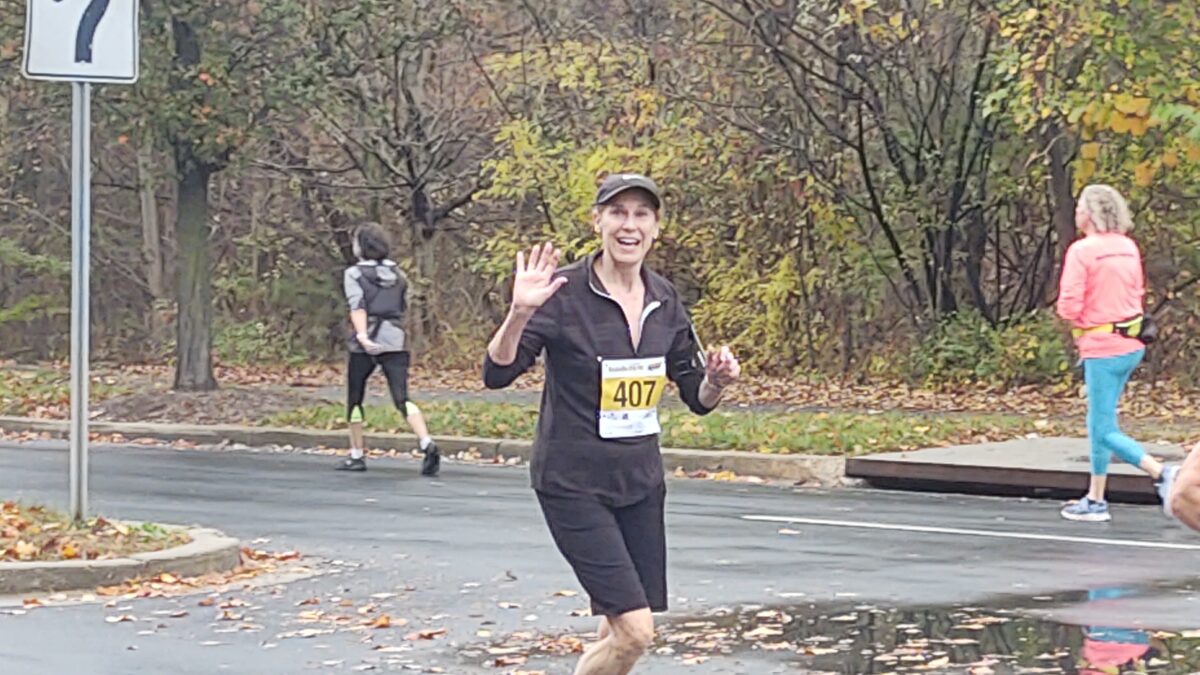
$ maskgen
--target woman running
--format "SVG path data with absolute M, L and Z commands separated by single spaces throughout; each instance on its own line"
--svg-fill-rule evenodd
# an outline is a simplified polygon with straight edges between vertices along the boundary
M 1142 260 L 1137 244 L 1126 235 L 1134 225 L 1125 199 L 1112 187 L 1098 184 L 1085 187 L 1079 197 L 1075 214 L 1077 228 L 1084 236 L 1070 245 L 1066 254 L 1057 302 L 1058 315 L 1073 325 L 1076 346 L 1083 363 L 1087 394 L 1087 427 L 1090 444 L 1091 474 L 1089 491 L 1083 498 L 1064 507 L 1060 515 L 1069 520 L 1100 522 L 1112 520 L 1105 497 L 1109 464 L 1112 455 L 1143 470 L 1157 481 L 1163 476 L 1164 466 L 1147 454 L 1139 444 L 1120 430 L 1117 420 L 1118 403 L 1129 377 L 1144 356 L 1145 345 L 1138 337 L 1144 324 L 1142 303 L 1144 292 Z
M 410 357 L 402 324 L 407 308 L 407 280 L 394 261 L 388 259 L 390 243 L 386 233 L 378 224 L 368 223 L 357 228 L 353 235 L 352 246 L 358 262 L 345 270 L 343 279 L 354 335 L 348 340 L 347 411 L 350 439 L 350 456 L 337 465 L 336 469 L 348 471 L 365 471 L 364 401 L 367 381 L 377 366 L 382 367 L 395 406 L 403 414 L 419 440 L 419 446 L 424 455 L 421 473 L 427 476 L 436 476 L 440 467 L 439 451 L 429 434 L 421 411 L 408 399 L 408 372 Z
M 678 386 L 682 399 L 693 412 L 705 415 L 717 406 L 726 387 L 738 378 L 741 368 L 727 346 L 704 357 L 685 308 L 672 284 L 643 265 L 659 233 L 661 194 L 652 179 L 636 174 L 617 174 L 602 181 L 592 214 L 593 227 L 600 240 L 599 250 L 572 265 L 557 270 L 560 251 L 549 244 L 531 249 L 528 260 L 518 252 L 511 311 L 487 347 L 483 377 L 488 388 L 509 386 L 545 350 L 546 378 L 531 466 L 532 484 L 554 541 L 590 597 L 593 614 L 600 616 L 599 641 L 583 654 L 576 675 L 628 673 L 654 639 L 652 613 L 667 610 L 664 471 L 659 446 L 658 404 L 669 379 Z

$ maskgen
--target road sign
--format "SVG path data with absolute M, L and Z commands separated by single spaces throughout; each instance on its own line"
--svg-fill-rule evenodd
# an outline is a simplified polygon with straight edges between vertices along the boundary
M 90 119 L 92 83 L 134 83 L 138 76 L 138 0 L 27 0 L 25 48 L 23 73 L 27 78 L 72 82 L 71 174 L 72 178 L 71 225 L 72 238 L 71 345 L 70 393 L 71 397 L 69 484 L 70 512 L 74 520 L 81 521 L 87 516 L 88 482 L 88 412 L 90 353 L 90 256 L 91 176 Z
M 23 74 L 30 79 L 100 83 L 134 83 L 138 77 L 138 0 L 27 0 L 25 44 Z

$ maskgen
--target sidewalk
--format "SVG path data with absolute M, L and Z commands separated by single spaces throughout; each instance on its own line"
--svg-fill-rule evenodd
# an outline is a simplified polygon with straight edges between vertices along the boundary
M 1072 498 L 1086 491 L 1089 469 L 1087 440 L 1070 438 L 1030 438 L 1018 440 L 851 457 L 793 454 L 788 455 L 670 448 L 662 449 L 665 472 L 730 472 L 734 476 L 750 476 L 814 487 L 836 487 L 863 480 L 877 488 L 1013 496 Z M 343 447 L 346 439 L 341 431 L 223 425 L 190 425 L 147 423 L 92 422 L 89 426 L 91 433 L 165 441 L 187 441 L 201 445 L 238 444 L 253 447 L 279 446 L 296 448 Z M 484 460 L 528 462 L 531 452 L 531 442 L 490 438 L 440 437 L 437 443 L 447 457 L 467 452 Z M 1109 485 L 1110 499 L 1117 502 L 1153 503 L 1157 499 L 1151 480 L 1135 468 L 1113 461 Z M 0 417 L 0 430 L 19 433 L 28 432 L 64 436 L 69 428 L 66 422 L 19 417 Z M 409 435 L 368 434 L 368 443 L 373 449 L 406 452 L 416 446 L 416 437 Z M 1157 444 L 1146 447 L 1151 454 L 1166 461 L 1181 461 L 1185 451 L 1177 445 Z
M 1090 466 L 1088 440 L 1073 438 L 1035 438 L 1002 442 L 881 454 L 847 459 L 846 476 L 862 479 L 873 485 L 888 488 L 964 492 L 984 494 L 1076 498 L 1087 491 Z M 1157 497 L 1151 479 L 1135 467 L 1114 460 L 1111 466 L 1108 488 L 1110 500 L 1155 504 Z M 1185 451 L 1177 445 L 1155 444 L 1146 446 L 1147 453 L 1166 461 L 1181 461 Z

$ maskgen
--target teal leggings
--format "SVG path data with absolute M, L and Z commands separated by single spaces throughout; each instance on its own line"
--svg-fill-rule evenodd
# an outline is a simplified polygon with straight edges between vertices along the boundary
M 1087 359 L 1083 361 L 1088 400 L 1087 425 L 1090 444 L 1092 475 L 1106 476 L 1113 453 L 1124 462 L 1138 466 L 1146 454 L 1142 447 L 1134 440 L 1120 431 L 1117 420 L 1117 408 L 1120 397 L 1131 374 L 1143 358 L 1145 350 L 1140 349 L 1131 353 L 1112 357 Z

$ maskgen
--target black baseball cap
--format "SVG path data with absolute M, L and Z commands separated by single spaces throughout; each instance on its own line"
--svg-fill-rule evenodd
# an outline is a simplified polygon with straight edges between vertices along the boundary
M 618 195 L 631 189 L 640 189 L 646 191 L 651 197 L 653 205 L 656 210 L 661 208 L 661 193 L 656 183 L 650 178 L 640 174 L 630 173 L 620 173 L 607 176 L 599 186 L 595 204 L 600 205 L 606 204 Z

